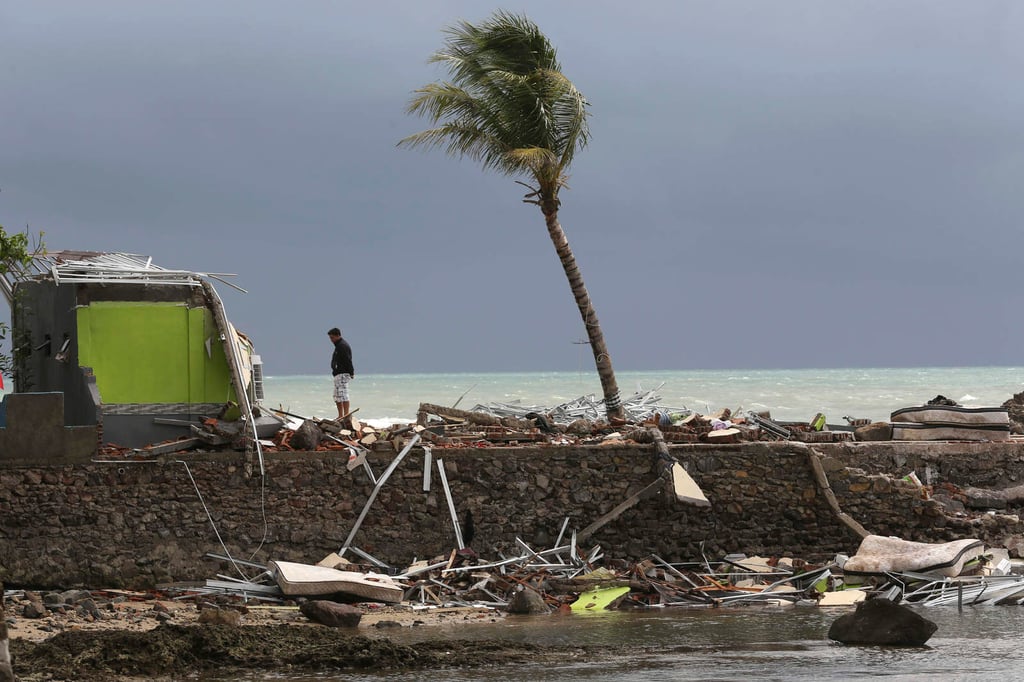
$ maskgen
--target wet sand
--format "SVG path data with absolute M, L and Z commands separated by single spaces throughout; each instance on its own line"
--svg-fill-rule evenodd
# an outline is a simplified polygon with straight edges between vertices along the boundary
M 364 614 L 357 628 L 339 629 L 313 624 L 294 607 L 254 607 L 245 609 L 238 626 L 202 624 L 195 604 L 160 600 L 120 602 L 96 621 L 72 612 L 33 620 L 13 615 L 10 601 L 5 615 L 10 625 L 11 648 L 15 672 L 23 682 L 42 680 L 104 680 L 175 679 L 208 671 L 286 671 L 305 672 L 499 666 L 519 661 L 562 660 L 568 653 L 561 647 L 545 647 L 515 642 L 459 639 L 458 630 L 479 623 L 502 622 L 504 613 L 482 608 L 459 608 L 414 610 L 399 606 L 372 607 L 362 604 Z M 402 643 L 403 628 L 421 628 L 414 644 Z
M 165 624 L 188 626 L 199 625 L 200 610 L 195 603 L 160 599 L 138 601 L 110 602 L 100 607 L 102 618 L 96 619 L 70 611 L 63 614 L 55 613 L 39 619 L 17 617 L 13 603 L 9 602 L 6 611 L 10 639 L 38 643 L 62 633 L 123 632 L 146 632 Z M 361 632 L 369 630 L 380 631 L 390 627 L 412 627 L 447 626 L 499 621 L 506 615 L 501 611 L 484 608 L 446 608 L 414 609 L 410 607 L 363 604 L 359 606 L 364 612 L 357 629 Z M 240 627 L 287 625 L 298 627 L 323 627 L 309 621 L 296 606 L 249 606 L 236 608 L 241 612 Z

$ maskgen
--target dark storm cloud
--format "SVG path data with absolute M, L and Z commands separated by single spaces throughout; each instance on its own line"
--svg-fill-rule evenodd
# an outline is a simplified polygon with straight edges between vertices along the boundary
M 1018 363 L 1022 321 L 1013 313 L 1016 261 L 1021 250 L 1024 90 L 1020 89 L 1022 11 L 1010 2 L 529 2 L 509 9 L 526 11 L 555 42 L 566 71 L 591 101 L 593 144 L 577 158 L 561 213 L 619 369 Z M 444 76 L 425 60 L 443 42 L 442 28 L 461 18 L 481 20 L 495 8 L 474 2 L 139 3 L 98 0 L 92 3 L 34 2 L 0 8 L 0 223 L 44 229 L 50 248 L 98 248 L 146 253 L 168 267 L 236 273 L 248 296 L 224 291 L 233 321 L 252 335 L 272 373 L 321 372 L 327 356 L 324 330 L 337 324 L 347 332 L 363 372 L 577 369 L 583 328 L 537 210 L 520 202 L 523 189 L 507 178 L 483 175 L 472 163 L 394 148 L 396 140 L 426 125 L 403 114 L 412 89 Z

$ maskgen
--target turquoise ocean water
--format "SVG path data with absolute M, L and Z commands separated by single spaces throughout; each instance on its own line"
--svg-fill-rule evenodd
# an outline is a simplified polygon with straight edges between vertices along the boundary
M 830 423 L 843 424 L 843 416 L 886 421 L 891 412 L 902 407 L 920 405 L 940 394 L 967 406 L 997 406 L 1024 389 L 1024 367 L 961 367 L 955 368 L 800 369 L 796 370 L 676 370 L 620 371 L 616 374 L 623 399 L 635 392 L 655 390 L 663 405 L 709 413 L 722 408 L 769 411 L 774 419 L 805 422 L 821 411 Z M 470 409 L 480 403 L 517 401 L 525 405 L 551 407 L 584 395 L 602 395 L 596 373 L 566 372 L 535 372 L 531 373 L 497 373 L 377 374 L 358 375 L 350 385 L 352 405 L 362 420 L 414 420 L 420 402 Z M 265 380 L 266 405 L 309 417 L 329 417 L 336 413 L 331 397 L 331 379 L 327 374 L 314 376 L 270 376 Z

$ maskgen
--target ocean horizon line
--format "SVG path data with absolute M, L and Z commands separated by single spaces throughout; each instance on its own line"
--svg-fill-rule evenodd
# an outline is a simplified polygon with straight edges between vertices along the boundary
M 703 372 L 723 373 L 728 372 L 778 372 L 787 371 L 798 372 L 821 371 L 837 372 L 846 371 L 915 371 L 940 370 L 944 371 L 957 370 L 1024 370 L 1024 364 L 1020 365 L 941 365 L 860 367 L 862 366 L 838 367 L 779 367 L 761 368 L 749 367 L 707 368 L 615 369 L 616 374 L 696 373 Z M 451 370 L 396 372 L 367 372 L 356 375 L 377 377 L 396 376 L 470 376 L 485 375 L 492 376 L 513 375 L 517 376 L 530 375 L 597 375 L 596 370 L 565 369 L 561 370 Z M 269 379 L 286 378 L 314 378 L 326 375 L 327 371 L 308 373 L 276 373 L 264 375 Z
M 616 372 L 621 397 L 654 391 L 660 404 L 708 413 L 722 407 L 768 411 L 775 417 L 792 420 L 809 419 L 819 412 L 836 418 L 846 415 L 883 420 L 895 409 L 922 404 L 940 395 L 972 406 L 987 405 L 998 406 L 1024 390 L 1024 366 L 964 366 L 958 367 L 650 370 L 620 370 Z M 414 417 L 421 402 L 472 409 L 477 404 L 518 403 L 548 409 L 583 396 L 600 397 L 601 385 L 595 370 L 438 372 L 357 374 L 351 385 L 352 401 L 366 418 Z M 328 416 L 337 409 L 331 401 L 329 372 L 314 374 L 278 374 L 265 376 L 266 403 L 289 405 L 295 413 Z

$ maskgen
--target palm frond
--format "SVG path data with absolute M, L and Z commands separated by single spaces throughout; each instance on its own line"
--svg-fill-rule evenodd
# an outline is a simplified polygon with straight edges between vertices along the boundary
M 461 21 L 445 30 L 445 45 L 429 59 L 446 67 L 451 81 L 428 85 L 415 91 L 406 111 L 429 119 L 435 127 L 399 141 L 399 146 L 443 146 L 448 154 L 478 160 L 487 168 L 510 174 L 522 173 L 533 176 L 541 187 L 556 193 L 576 152 L 589 142 L 587 100 L 562 72 L 555 49 L 531 19 L 501 10 L 479 25 Z
M 449 123 L 408 136 L 399 141 L 399 145 L 414 148 L 443 148 L 448 155 L 456 157 L 467 157 L 482 164 L 485 170 L 496 170 L 508 175 L 512 175 L 523 172 L 524 168 L 523 164 L 507 155 L 507 151 L 500 142 L 489 136 L 486 131 L 471 126 Z

